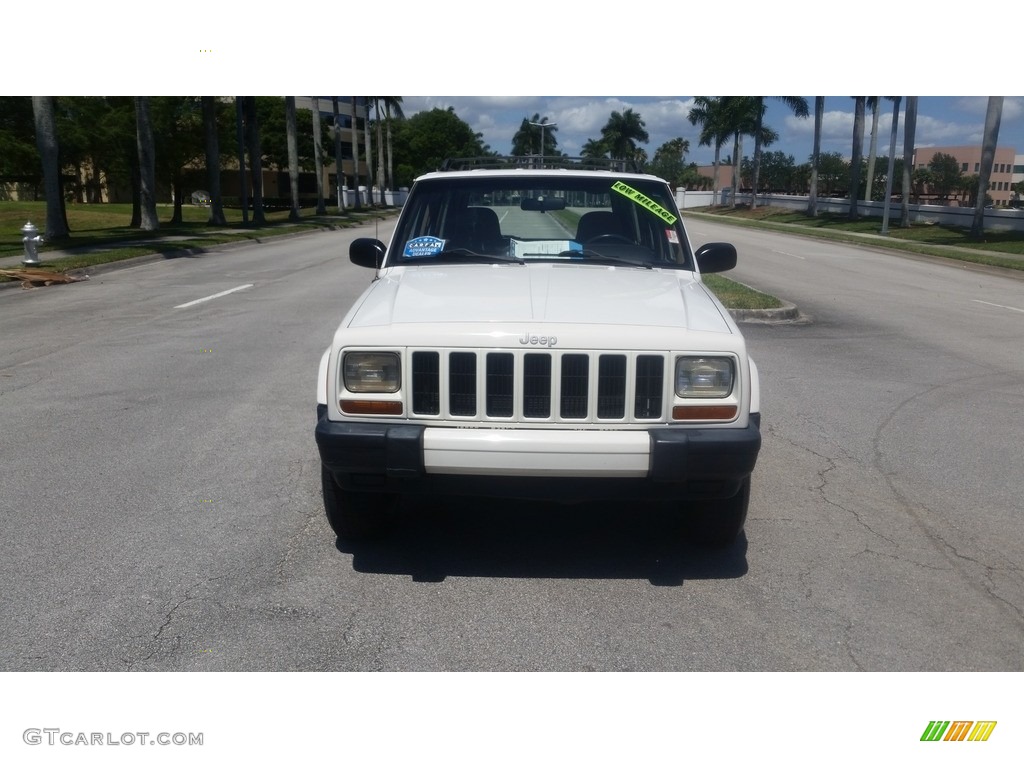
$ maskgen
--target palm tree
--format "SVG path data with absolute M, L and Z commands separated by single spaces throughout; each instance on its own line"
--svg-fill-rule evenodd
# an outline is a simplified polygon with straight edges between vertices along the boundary
M 145 231 L 155 231 L 160 227 L 156 209 L 156 185 L 154 140 L 149 107 L 149 97 L 140 96 L 134 98 L 136 122 L 136 132 L 139 160 L 141 217 L 140 228 Z
M 870 202 L 873 198 L 873 191 L 875 166 L 877 149 L 877 139 L 880 109 L 880 98 L 876 96 L 867 97 L 867 106 L 872 109 L 872 122 L 870 138 L 867 168 L 867 182 L 864 200 Z
M 382 97 L 372 96 L 376 118 L 377 164 L 377 174 L 380 197 L 380 204 L 383 208 L 386 204 L 385 191 L 385 162 L 383 136 L 383 121 L 381 111 L 381 103 Z
M 558 131 L 557 125 L 548 127 L 549 117 L 540 117 L 539 113 L 535 113 L 532 118 L 524 117 L 519 128 L 512 138 L 512 154 L 516 156 L 526 156 L 538 154 L 542 156 L 551 156 L 557 154 L 557 140 L 554 134 Z M 541 123 L 546 127 L 541 129 Z
M 216 97 L 206 96 L 201 97 L 203 119 L 208 190 L 210 197 L 210 215 L 208 223 L 213 225 L 226 226 L 226 219 L 224 213 L 220 182 L 220 168 L 218 130 L 218 107 Z
M 824 110 L 824 97 L 818 95 L 815 99 L 815 117 L 811 175 L 808 209 L 808 216 L 817 217 L 817 191 L 818 175 L 820 164 L 820 149 Z
M 757 103 L 755 112 L 756 120 L 754 131 L 755 147 L 754 151 L 752 189 L 753 193 L 751 207 L 756 209 L 758 184 L 760 168 L 762 145 L 766 145 L 763 140 L 765 135 L 762 131 L 762 124 L 765 107 L 764 101 L 766 97 L 753 97 Z M 787 96 L 772 97 L 780 100 L 793 111 L 797 117 L 806 118 L 809 114 L 807 102 L 803 97 Z
M 387 143 L 388 173 L 387 177 L 389 188 L 394 188 L 393 153 L 392 146 L 392 118 L 404 119 L 404 114 L 401 107 L 402 101 L 402 97 L 396 96 L 384 96 L 383 99 L 385 107 L 385 118 Z
M 32 102 L 37 146 L 41 157 L 46 199 L 46 221 L 44 235 L 45 240 L 55 240 L 67 238 L 70 234 L 63 203 L 59 149 L 56 131 L 55 104 L 53 96 L 32 96 Z
M 262 156 L 258 117 L 256 105 L 256 97 L 247 95 L 244 99 L 245 127 L 252 183 L 253 215 L 253 223 L 259 226 L 266 225 L 263 197 Z
M 361 212 L 362 208 L 359 191 L 359 140 L 357 110 L 357 96 L 350 97 L 352 111 L 351 124 L 352 145 L 353 151 L 354 179 L 355 199 L 353 210 Z
M 246 176 L 245 145 L 245 97 L 235 96 L 236 136 L 239 170 L 240 192 L 240 202 L 242 213 L 243 225 L 248 225 L 249 221 L 248 206 L 249 206 L 248 187 Z
M 985 195 L 989 185 L 998 139 L 1004 96 L 990 96 L 988 100 L 982 147 L 982 154 L 978 190 L 970 236 L 974 240 L 982 240 L 984 235 L 984 217 Z
M 635 160 L 638 148 L 636 142 L 646 143 L 650 138 L 645 128 L 645 124 L 640 115 L 630 108 L 621 113 L 616 111 L 612 112 L 607 123 L 601 130 L 603 141 L 611 153 L 612 159 Z
M 594 159 L 607 158 L 608 154 L 608 150 L 603 140 L 588 139 L 581 149 L 581 155 L 583 158 Z
M 768 146 L 778 139 L 778 135 L 771 129 L 763 125 L 759 119 L 759 113 L 763 111 L 762 97 L 722 97 L 725 113 L 725 118 L 734 141 L 732 157 L 733 173 L 733 207 L 738 202 L 738 193 L 742 185 L 741 170 L 743 136 L 757 134 L 763 146 Z
M 888 227 L 895 162 L 895 154 L 901 96 L 888 97 L 894 104 L 892 121 L 886 185 L 884 199 L 882 234 L 888 234 Z
M 326 207 L 324 198 L 323 177 L 323 168 L 321 160 L 323 154 L 322 145 L 321 118 L 318 96 L 311 98 L 312 116 L 312 127 L 314 143 L 314 167 L 316 175 L 317 196 L 316 215 L 326 215 Z
M 294 96 L 285 96 L 285 112 L 286 134 L 290 187 L 291 209 L 289 215 L 289 221 L 297 221 L 301 218 L 300 209 L 298 183 L 299 179 L 297 133 L 297 127 L 296 104 Z
M 730 135 L 730 129 L 727 123 L 724 107 L 721 98 L 700 96 L 694 98 L 694 104 L 688 114 L 688 120 L 693 125 L 701 125 L 701 130 L 698 142 L 699 146 L 710 146 L 714 148 L 714 157 L 712 189 L 713 189 L 712 206 L 717 205 L 719 189 L 719 172 L 721 148 Z
M 344 211 L 346 207 L 345 196 L 343 191 L 345 178 L 343 170 L 341 147 L 340 115 L 339 108 L 339 97 L 332 96 L 334 152 L 336 177 L 338 206 L 339 211 Z
M 849 220 L 854 221 L 858 218 L 858 207 L 861 161 L 862 155 L 866 97 L 858 95 L 855 99 L 855 112 L 853 132 L 853 141 L 850 174 L 850 191 L 849 195 L 850 203 L 848 215 Z
M 901 214 L 901 228 L 910 228 L 909 205 L 911 190 L 911 177 L 913 169 L 913 159 L 916 129 L 917 107 L 917 96 L 908 96 L 905 111 L 904 144 Z
M 372 191 L 375 181 L 373 175 L 373 168 L 372 163 L 373 153 L 371 139 L 369 113 L 369 97 L 364 97 L 364 103 L 366 111 L 366 117 L 364 121 L 364 143 L 367 166 L 367 196 L 368 202 L 372 202 Z

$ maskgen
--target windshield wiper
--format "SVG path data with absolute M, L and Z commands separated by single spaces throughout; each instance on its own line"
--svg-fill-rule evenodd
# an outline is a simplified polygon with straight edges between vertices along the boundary
M 448 258 L 453 261 L 459 262 L 482 263 L 507 263 L 524 264 L 525 262 L 520 258 L 504 254 L 482 254 L 466 248 L 450 248 L 439 252 L 430 257 L 431 259 Z M 416 259 L 419 261 L 426 261 L 425 257 L 424 259 Z
M 653 269 L 653 265 L 648 261 L 638 261 L 606 255 L 590 249 L 584 249 L 582 250 L 574 250 L 562 251 L 558 256 L 564 258 L 576 258 L 582 256 L 589 260 L 647 269 Z

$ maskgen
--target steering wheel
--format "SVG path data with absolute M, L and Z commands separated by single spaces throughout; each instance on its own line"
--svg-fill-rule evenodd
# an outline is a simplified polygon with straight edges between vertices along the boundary
M 602 241 L 607 242 L 618 242 L 626 244 L 635 245 L 634 241 L 627 237 L 617 234 L 601 234 L 586 241 L 585 245 L 588 245 L 598 243 Z

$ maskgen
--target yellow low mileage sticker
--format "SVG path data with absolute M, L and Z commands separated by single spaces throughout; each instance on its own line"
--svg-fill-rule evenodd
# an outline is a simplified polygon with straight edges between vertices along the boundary
M 612 189 L 653 213 L 670 225 L 674 225 L 677 219 L 675 215 L 645 195 L 629 186 L 621 181 L 617 181 L 612 185 Z

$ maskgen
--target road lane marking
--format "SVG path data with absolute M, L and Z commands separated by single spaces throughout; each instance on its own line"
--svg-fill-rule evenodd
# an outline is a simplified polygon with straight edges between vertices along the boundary
M 234 293 L 245 289 L 253 287 L 254 284 L 246 284 L 231 289 L 175 306 L 174 309 L 185 308 Z
M 1013 311 L 1024 313 L 1024 309 L 994 303 L 980 300 L 972 300 L 976 303 L 984 304 L 990 306 L 996 307 Z
M 806 257 L 791 253 L 786 252 L 781 250 L 771 249 L 776 253 L 788 256 L 802 260 L 806 260 Z

